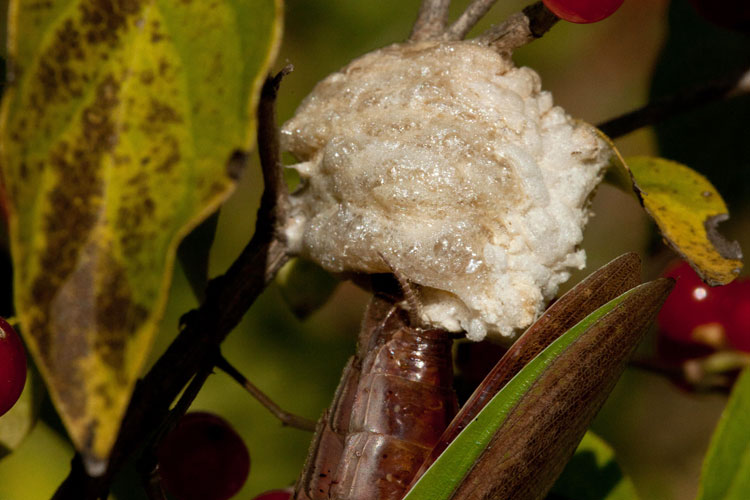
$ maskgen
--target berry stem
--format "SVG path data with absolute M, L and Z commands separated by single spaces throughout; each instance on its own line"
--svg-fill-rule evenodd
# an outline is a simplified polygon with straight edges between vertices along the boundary
M 516 49 L 540 38 L 559 21 L 558 17 L 553 13 L 540 1 L 525 7 L 522 12 L 512 15 L 504 22 L 487 30 L 477 40 L 482 43 L 492 47 L 500 53 L 511 53 Z
M 413 27 L 409 40 L 416 41 L 435 39 L 440 37 L 444 32 L 447 23 L 450 4 L 450 0 L 423 0 L 416 20 Z
M 695 359 L 671 363 L 656 359 L 635 359 L 630 362 L 630 367 L 639 369 L 665 378 L 693 392 L 700 393 L 715 393 L 729 395 L 733 386 L 735 377 L 731 376 L 731 370 L 723 371 L 716 370 L 712 364 L 718 362 L 710 357 L 703 359 Z M 733 369 L 742 366 L 748 366 L 746 357 Z M 731 353 L 741 355 L 738 359 L 743 358 L 742 353 Z
M 285 411 L 263 392 L 243 375 L 221 355 L 217 356 L 216 367 L 223 371 L 237 382 L 263 406 L 267 409 L 277 418 L 281 421 L 283 425 L 312 432 L 316 430 L 317 425 L 316 422 L 301 416 Z
M 163 490 L 159 473 L 157 456 L 156 451 L 161 441 L 177 424 L 187 411 L 208 377 L 212 372 L 212 366 L 200 370 L 193 378 L 190 383 L 144 449 L 137 463 L 137 468 L 141 476 L 143 486 L 149 500 L 166 500 L 166 495 Z
M 141 468 L 139 465 L 143 486 L 148 500 L 168 500 L 162 486 L 157 466 L 149 468 Z
M 664 120 L 713 102 L 743 95 L 750 93 L 750 67 L 745 66 L 739 70 L 730 73 L 719 79 L 687 89 L 671 96 L 650 103 L 643 107 L 607 121 L 598 125 L 599 129 L 612 139 L 621 137 L 640 128 L 658 123 Z

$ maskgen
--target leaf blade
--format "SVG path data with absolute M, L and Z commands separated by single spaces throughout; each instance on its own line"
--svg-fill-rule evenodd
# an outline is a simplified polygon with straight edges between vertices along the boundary
M 415 477 L 419 477 L 438 457 L 447 446 L 497 392 L 532 359 L 562 334 L 584 319 L 587 315 L 628 290 L 640 284 L 641 265 L 639 256 L 634 253 L 627 253 L 615 259 L 594 272 L 549 307 L 541 317 L 520 336 L 502 357 L 463 406 L 456 417 L 450 424 Z
M 657 225 L 667 244 L 688 261 L 705 282 L 713 286 L 729 283 L 738 276 L 742 268 L 742 251 L 737 241 L 728 241 L 718 232 L 718 225 L 729 218 L 727 207 L 721 196 L 708 179 L 685 165 L 662 158 L 641 156 L 623 158 L 611 139 L 599 130 L 599 135 L 611 149 L 610 164 L 606 179 L 619 188 L 634 194 L 647 213 Z
M 522 470 L 520 456 L 528 457 L 521 439 L 539 443 L 539 433 L 549 431 L 544 426 L 552 412 L 548 411 L 553 400 L 545 399 L 541 393 L 549 389 L 562 397 L 559 407 L 569 410 L 576 405 L 565 399 L 566 394 L 576 404 L 580 382 L 586 380 L 587 373 L 581 371 L 581 366 L 604 365 L 608 368 L 590 379 L 596 381 L 588 404 L 566 422 L 565 440 L 545 449 L 533 448 L 533 458 L 548 457 L 550 450 L 560 456 L 572 454 L 586 427 L 616 379 L 624 365 L 627 357 L 637 344 L 661 303 L 671 289 L 673 281 L 657 280 L 632 289 L 599 308 L 555 341 L 529 363 L 491 400 L 474 421 L 470 423 L 415 485 L 404 500 L 490 498 L 536 498 L 551 486 L 566 460 L 547 460 L 544 468 Z M 625 342 L 625 348 L 613 346 L 612 327 L 620 334 L 619 340 Z M 559 376 L 568 368 L 578 366 L 571 376 Z M 646 307 L 646 313 L 636 317 L 632 311 Z M 629 332 L 623 330 L 625 324 L 638 327 Z M 585 363 L 578 362 L 582 356 Z
M 60 0 L 38 4 L 16 0 L 11 3 L 10 54 L 13 60 L 13 84 L 4 98 L 0 123 L 2 173 L 9 200 L 11 244 L 15 270 L 15 299 L 26 340 L 75 445 L 93 463 L 106 460 L 136 379 L 144 362 L 164 308 L 178 241 L 224 201 L 237 181 L 229 160 L 234 150 L 250 148 L 255 127 L 253 114 L 264 75 L 278 44 L 280 4 L 274 0 L 225 0 L 213 3 L 166 0 Z M 236 24 L 238 16 L 250 26 L 244 31 Z
M 0 459 L 9 454 L 19 447 L 34 428 L 38 419 L 38 415 L 44 394 L 44 388 L 38 375 L 32 366 L 28 366 L 26 384 L 19 399 L 11 409 L 0 418 Z
M 704 462 L 697 500 L 740 500 L 750 495 L 750 370 L 745 368 L 744 372 L 736 382 L 729 400 L 713 436 Z
M 593 432 L 587 431 L 573 456 L 550 492 L 556 498 L 583 500 L 638 500 L 638 496 L 631 478 L 625 475 L 617 463 L 614 451 L 607 443 Z
M 727 208 L 721 196 L 705 177 L 682 164 L 661 158 L 637 156 L 627 158 L 626 162 L 632 175 L 635 189 L 645 209 L 658 225 L 662 234 L 671 247 L 690 261 L 705 281 L 712 285 L 725 284 L 736 278 L 742 267 L 742 254 L 737 242 L 727 242 L 717 231 L 718 223 L 729 218 Z

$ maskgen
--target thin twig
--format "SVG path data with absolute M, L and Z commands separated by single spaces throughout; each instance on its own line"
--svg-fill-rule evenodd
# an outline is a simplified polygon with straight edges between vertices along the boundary
M 293 414 L 282 409 L 274 401 L 251 382 L 222 356 L 218 355 L 216 363 L 216 367 L 223 371 L 237 382 L 263 406 L 268 410 L 285 425 L 295 428 L 312 432 L 316 430 L 317 423 L 304 417 Z
M 655 375 L 661 376 L 671 381 L 676 385 L 696 393 L 717 393 L 726 395 L 730 393 L 736 377 L 726 373 L 703 374 L 699 377 L 689 376 L 690 367 L 674 363 L 668 364 L 657 360 L 649 359 L 635 359 L 630 361 L 630 367 L 639 369 Z
M 168 500 L 162 486 L 158 470 L 158 464 L 152 469 L 147 471 L 146 469 L 141 470 L 141 476 L 144 489 L 148 500 Z
M 435 39 L 439 38 L 444 33 L 448 18 L 448 14 L 450 5 L 450 0 L 423 0 L 416 20 L 413 27 L 409 40 L 416 41 Z
M 657 100 L 643 107 L 616 118 L 607 121 L 598 125 L 599 129 L 612 139 L 621 137 L 640 128 L 658 123 L 664 120 L 713 102 L 750 93 L 750 69 L 746 66 L 740 70 L 729 74 L 724 77 L 702 85 L 696 86 L 674 95 Z
M 489 45 L 499 52 L 509 54 L 518 48 L 542 37 L 560 19 L 549 10 L 541 1 L 524 8 L 522 12 L 509 17 L 505 22 L 488 30 L 477 39 L 479 43 Z
M 279 143 L 273 139 L 279 133 L 268 130 L 276 127 L 273 105 L 281 74 L 267 80 L 263 88 L 258 111 L 259 130 L 258 146 L 266 185 L 258 214 L 255 233 L 249 243 L 225 274 L 209 282 L 205 299 L 201 306 L 183 317 L 181 332 L 142 380 L 137 385 L 122 424 L 105 473 L 98 477 L 91 477 L 86 473 L 81 457 L 77 455 L 73 459 L 71 472 L 52 498 L 59 500 L 95 500 L 106 495 L 111 480 L 127 459 L 155 429 L 160 428 L 169 417 L 170 405 L 194 375 L 207 367 L 212 367 L 215 359 L 215 350 L 229 333 L 237 326 L 245 313 L 289 258 L 281 227 L 285 224 L 287 188 L 279 171 Z
M 138 460 L 137 467 L 141 475 L 143 486 L 149 500 L 167 500 L 162 487 L 157 456 L 157 448 L 164 437 L 174 428 L 190 407 L 208 377 L 212 372 L 212 367 L 203 367 L 193 378 L 158 430 L 154 434 Z
M 446 31 L 444 38 L 448 40 L 462 40 L 468 33 L 484 16 L 496 2 L 498 0 L 474 0 L 459 17 Z

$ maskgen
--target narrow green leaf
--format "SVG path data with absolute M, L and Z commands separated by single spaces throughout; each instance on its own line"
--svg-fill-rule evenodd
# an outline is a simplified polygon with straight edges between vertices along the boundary
M 87 465 L 101 467 L 113 443 L 137 376 L 141 371 L 165 305 L 178 241 L 225 200 L 236 184 L 235 151 L 250 149 L 254 135 L 254 113 L 261 85 L 279 41 L 281 0 L 220 0 L 209 2 L 174 0 L 55 0 L 40 2 L 11 0 L 9 20 L 10 81 L 0 115 L 0 164 L 8 201 L 10 237 L 15 274 L 15 304 L 29 347 L 76 448 L 84 454 Z
M 622 470 L 616 461 L 614 452 L 610 446 L 593 432 L 589 431 L 584 436 L 573 457 L 567 465 L 551 490 L 548 500 L 638 500 L 638 495 L 631 479 L 623 474 Z
M 713 437 L 704 463 L 699 491 L 698 500 L 745 500 L 750 498 L 750 369 L 746 369 L 737 381 Z
M 195 296 L 201 302 L 205 295 L 205 291 L 209 278 L 209 269 L 210 251 L 213 244 L 218 223 L 220 211 L 217 211 L 203 221 L 184 238 L 178 247 L 177 255 L 186 277 Z
M 540 497 L 550 488 L 583 435 L 586 428 L 623 370 L 627 360 L 671 289 L 673 281 L 657 280 L 637 287 L 612 300 L 592 313 L 560 337 L 525 366 L 487 405 L 448 447 L 438 460 L 430 467 L 410 491 L 405 500 L 428 500 L 479 498 L 511 498 L 518 500 Z

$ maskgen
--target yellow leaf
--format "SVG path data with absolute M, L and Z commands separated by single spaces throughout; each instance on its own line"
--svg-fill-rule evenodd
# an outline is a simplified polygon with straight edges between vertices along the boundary
M 666 241 L 680 254 L 687 259 L 706 282 L 712 285 L 728 284 L 739 274 L 742 267 L 742 255 L 738 243 L 725 240 L 718 231 L 717 227 L 719 223 L 728 219 L 727 208 L 721 196 L 705 177 L 684 165 L 662 158 L 640 157 L 629 157 L 626 161 L 633 178 L 633 185 L 645 209 L 657 224 Z
M 142 368 L 164 308 L 178 241 L 225 200 L 234 187 L 237 173 L 233 153 L 250 149 L 255 130 L 254 113 L 260 88 L 279 41 L 281 0 L 53 0 L 42 2 L 11 0 L 9 20 L 9 84 L 0 114 L 0 155 L 2 178 L 9 203 L 9 223 L 15 280 L 15 302 L 25 338 L 72 440 L 94 472 L 106 462 L 137 377 Z
M 684 165 L 663 158 L 642 156 L 630 157 L 625 160 L 608 137 L 599 131 L 599 135 L 611 146 L 610 170 L 606 176 L 611 182 L 621 188 L 631 188 L 646 211 L 656 223 L 667 244 L 688 261 L 705 282 L 713 286 L 727 284 L 738 276 L 742 268 L 742 253 L 738 243 L 726 240 L 718 231 L 718 224 L 729 218 L 727 208 L 720 194 L 704 176 Z

